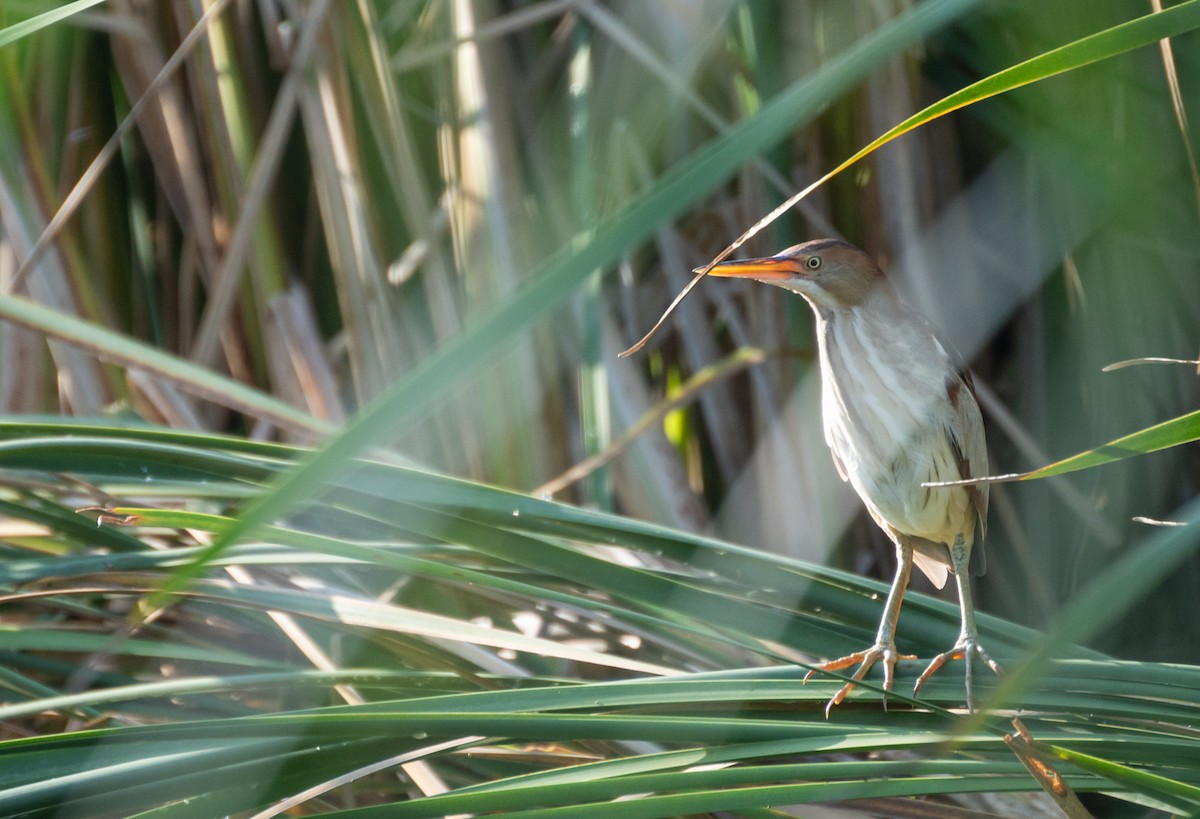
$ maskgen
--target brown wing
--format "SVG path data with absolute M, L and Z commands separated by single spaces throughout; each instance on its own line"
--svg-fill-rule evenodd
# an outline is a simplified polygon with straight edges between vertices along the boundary
M 962 479 L 981 477 L 987 474 L 988 462 L 984 429 L 970 373 L 964 369 L 960 377 L 950 382 L 947 389 L 950 402 L 955 414 L 956 423 L 950 427 L 950 442 L 956 457 L 959 473 Z M 977 524 L 970 562 L 970 570 L 972 575 L 982 575 L 987 568 L 983 545 L 988 507 L 988 484 L 964 486 L 977 517 Z

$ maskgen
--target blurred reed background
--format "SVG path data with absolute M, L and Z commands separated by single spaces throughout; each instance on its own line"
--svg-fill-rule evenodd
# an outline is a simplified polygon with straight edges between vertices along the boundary
M 583 240 L 678 164 L 913 4 L 903 3 L 442 2 L 230 3 L 147 107 L 64 231 L 15 291 L 134 336 L 271 393 L 335 424 L 508 298 L 545 260 Z M 407 430 L 396 447 L 417 464 L 528 491 L 618 443 L 620 455 L 553 496 L 801 557 L 887 576 L 890 549 L 834 474 L 820 435 L 810 315 L 802 301 L 768 289 L 704 282 L 642 355 L 617 361 L 699 266 L 781 200 L 920 107 L 1012 63 L 1147 10 L 1144 2 L 1034 4 L 961 4 L 959 21 L 891 54 L 734 174 L 718 170 L 681 191 L 674 215 L 618 233 L 619 262 L 577 277 L 571 296 L 549 312 L 512 318 L 511 336 L 477 373 L 445 372 L 446 397 Z M 995 473 L 1029 469 L 1195 407 L 1198 379 L 1185 367 L 1143 367 L 1102 374 L 1104 364 L 1139 356 L 1192 357 L 1198 345 L 1197 184 L 1186 114 L 1197 65 L 1188 47 L 1167 55 L 1150 47 L 971 107 L 898 140 L 815 193 L 740 251 L 757 256 L 812 236 L 839 235 L 868 249 L 973 365 L 983 390 Z M 121 119 L 212 4 L 115 2 L 3 50 L 4 262 L 9 277 Z M 1046 484 L 995 488 L 987 578 L 979 589 L 984 609 L 1037 627 L 1145 527 L 1131 517 L 1166 518 L 1195 491 L 1196 454 L 1183 448 Z M 148 376 L 124 372 L 9 323 L 2 326 L 4 412 L 133 413 L 174 426 L 297 439 Z M 1170 624 L 1200 583 L 1194 561 L 1102 643 L 1119 654 L 1196 660 L 1194 642 Z M 652 414 L 663 416 L 630 443 L 621 434 Z M 765 360 L 730 357 L 742 348 L 762 349 Z M 691 392 L 697 373 L 723 376 Z

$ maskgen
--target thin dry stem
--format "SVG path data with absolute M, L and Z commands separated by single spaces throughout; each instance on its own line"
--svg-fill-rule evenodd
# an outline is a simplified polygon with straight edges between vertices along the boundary
M 683 299 L 712 268 L 725 259 L 746 242 L 777 219 L 838 172 L 844 168 L 844 163 L 783 202 L 753 225 L 706 265 L 699 269 L 696 275 L 675 298 L 653 326 L 638 342 L 618 355 L 623 358 L 640 351 Z

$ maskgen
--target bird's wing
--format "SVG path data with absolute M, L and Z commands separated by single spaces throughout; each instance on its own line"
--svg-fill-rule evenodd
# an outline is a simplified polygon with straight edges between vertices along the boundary
M 848 482 L 848 473 L 839 452 L 841 448 L 848 447 L 848 443 L 842 440 L 839 433 L 830 422 L 831 414 L 823 409 L 822 413 L 824 437 L 829 450 L 837 472 L 843 482 Z M 823 401 L 828 400 L 823 397 Z
M 848 482 L 848 477 L 847 472 L 844 465 L 835 448 L 830 444 L 830 452 L 836 471 L 843 482 Z
M 910 540 L 913 550 L 913 562 L 937 589 L 945 587 L 950 567 L 948 550 L 944 544 L 937 544 L 927 540 L 915 539 Z
M 962 479 L 981 477 L 987 474 L 988 464 L 985 435 L 981 416 L 975 396 L 973 381 L 969 372 L 963 369 L 960 377 L 950 381 L 947 389 L 950 402 L 957 422 L 949 427 L 949 437 L 957 462 L 959 474 Z M 971 555 L 971 574 L 983 575 L 986 565 L 982 542 L 985 532 L 988 507 L 988 484 L 963 486 L 977 515 L 977 528 Z

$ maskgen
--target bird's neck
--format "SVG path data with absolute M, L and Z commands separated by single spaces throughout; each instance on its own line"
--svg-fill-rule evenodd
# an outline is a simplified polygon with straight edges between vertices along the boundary
M 878 287 L 853 308 L 825 310 L 817 308 L 817 339 L 825 376 L 831 379 L 830 357 L 839 357 L 846 360 L 849 367 L 859 357 L 872 356 L 891 361 L 896 368 L 930 383 L 946 377 L 947 370 L 955 366 L 945 347 L 937 338 L 932 326 L 921 316 L 902 302 L 890 288 Z
M 881 280 L 865 294 L 861 300 L 850 306 L 839 304 L 822 304 L 812 299 L 808 299 L 817 317 L 818 337 L 824 340 L 828 332 L 848 322 L 867 328 L 873 333 L 879 331 L 886 333 L 903 332 L 902 328 L 914 322 L 915 313 L 901 301 L 891 286 L 885 280 Z

